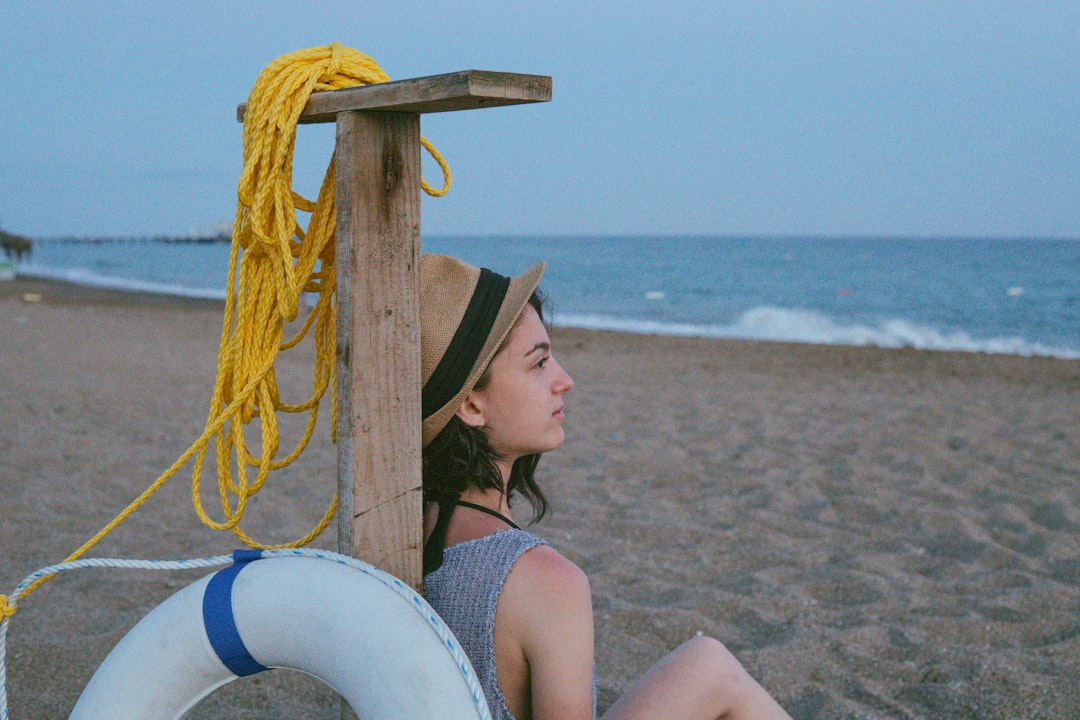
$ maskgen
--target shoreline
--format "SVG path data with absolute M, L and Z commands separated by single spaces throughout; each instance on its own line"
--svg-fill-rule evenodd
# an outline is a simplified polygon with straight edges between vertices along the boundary
M 215 307 L 224 308 L 224 299 L 219 299 L 187 296 L 156 292 L 133 290 L 125 290 L 81 284 L 65 280 L 41 277 L 29 277 L 20 275 L 13 280 L 0 282 L 0 300 L 11 298 L 17 299 L 28 293 L 40 295 L 42 303 L 59 305 L 92 304 L 117 306 L 129 304 L 140 305 L 154 305 L 166 307 L 171 305 Z
M 1061 718 L 1080 705 L 1080 361 L 968 353 L 651 336 L 555 328 L 554 349 L 577 383 L 568 403 L 565 446 L 544 458 L 537 473 L 554 512 L 532 529 L 590 574 L 594 598 L 600 710 L 663 653 L 700 631 L 721 639 L 796 718 Z M 186 448 L 202 429 L 215 369 L 223 303 L 19 279 L 0 287 L 0 593 L 40 567 L 59 561 L 115 515 Z M 197 575 L 86 570 L 56 579 L 25 600 L 10 625 L 8 656 L 11 717 L 35 720 L 66 715 L 92 672 L 132 623 Z M 214 555 L 236 548 L 236 538 L 204 529 L 191 509 L 190 476 L 182 473 L 89 555 L 167 559 Z M 320 516 L 333 490 L 337 454 L 326 433 L 326 414 L 310 449 L 252 502 L 249 527 L 260 540 L 278 542 L 302 536 Z M 235 682 L 199 705 L 192 717 L 339 716 L 335 697 L 315 682 L 284 671 Z M 310 350 L 280 360 L 281 392 L 299 395 L 310 382 Z M 315 546 L 335 548 L 333 528 Z M 23 302 L 23 293 L 39 293 L 41 302 Z M 284 438 L 299 424 L 284 422 Z
M 19 276 L 14 281 L 0 282 L 0 298 L 29 292 L 39 294 L 59 303 L 76 302 L 94 302 L 110 304 L 124 304 L 128 302 L 164 305 L 175 303 L 224 307 L 224 299 L 197 295 L 175 294 L 164 290 L 126 289 L 83 284 L 66 279 L 38 276 Z M 563 332 L 606 333 L 677 340 L 682 339 L 731 343 L 762 343 L 797 348 L 837 348 L 845 350 L 865 349 L 886 351 L 968 355 L 1073 362 L 1080 360 L 1080 350 L 1073 358 L 1071 350 L 1060 349 L 1059 354 L 1045 353 L 1020 354 L 985 350 L 922 348 L 913 346 L 895 347 L 870 344 L 852 344 L 729 337 L 720 337 L 673 332 L 653 332 L 628 329 L 610 329 L 571 324 L 553 326 Z

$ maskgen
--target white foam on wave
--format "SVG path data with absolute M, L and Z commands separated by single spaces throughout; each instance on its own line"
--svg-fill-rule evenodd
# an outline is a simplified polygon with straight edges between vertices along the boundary
M 901 319 L 891 319 L 875 324 L 844 324 L 824 314 L 808 310 L 763 306 L 745 311 L 730 324 L 701 324 L 622 318 L 596 314 L 555 313 L 554 322 L 556 326 L 667 336 L 678 336 L 896 348 L 908 347 L 918 349 L 1080 359 L 1080 350 L 1056 347 L 1018 337 L 976 338 L 965 332 L 945 332 Z M 98 274 L 83 268 L 57 268 L 26 263 L 17 265 L 17 273 L 22 276 L 56 280 L 87 286 L 131 292 L 140 292 L 201 299 L 224 300 L 225 290 L 145 281 Z
M 729 325 L 679 323 L 619 318 L 593 314 L 555 314 L 554 324 L 558 326 L 657 335 L 756 340 L 820 344 L 972 352 L 1029 356 L 1044 356 L 1068 359 L 1080 359 L 1080 350 L 1053 347 L 1019 337 L 975 338 L 964 332 L 944 332 L 901 319 L 891 319 L 874 325 L 858 324 L 845 325 L 826 315 L 808 310 L 771 307 L 756 307 L 745 312 Z
M 203 299 L 224 300 L 226 295 L 225 289 L 201 288 L 165 283 L 159 283 L 97 274 L 83 268 L 59 268 L 28 264 L 18 265 L 17 273 L 22 276 L 62 281 L 85 286 L 129 292 L 137 292 Z

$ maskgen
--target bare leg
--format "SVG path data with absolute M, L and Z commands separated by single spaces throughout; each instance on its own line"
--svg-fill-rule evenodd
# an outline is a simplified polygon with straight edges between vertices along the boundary
M 746 671 L 735 657 L 717 640 L 707 637 L 699 637 L 685 643 L 663 658 L 632 685 L 603 716 L 603 720 L 627 720 L 665 718 L 684 720 L 752 719 L 757 720 L 792 720 L 789 716 Z

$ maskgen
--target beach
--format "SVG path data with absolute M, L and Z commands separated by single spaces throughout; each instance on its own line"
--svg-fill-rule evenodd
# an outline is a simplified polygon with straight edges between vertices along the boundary
M 699 632 L 720 638 L 795 718 L 1080 718 L 1080 360 L 652 336 L 554 328 L 555 353 L 577 383 L 568 400 L 565 446 L 542 460 L 537 474 L 554 510 L 532 529 L 588 572 L 594 596 L 600 711 L 657 658 Z M 20 279 L 0 284 L 0 587 L 5 594 L 33 570 L 62 560 L 120 511 L 177 458 L 204 429 L 223 317 L 221 302 L 89 289 L 57 282 Z M 10 625 L 7 651 L 9 703 L 14 720 L 66 717 L 98 663 L 143 614 L 206 571 L 162 572 L 93 569 L 64 574 L 23 601 Z M 170 559 L 225 554 L 239 545 L 231 534 L 210 532 L 194 516 L 189 469 L 176 477 L 89 556 Z M 326 411 L 310 449 L 257 495 L 244 526 L 260 541 L 281 543 L 303 535 L 320 519 L 334 490 L 336 458 Z M 340 718 L 335 694 L 299 673 L 274 672 L 236 681 L 202 703 L 191 716 Z M 282 393 L 301 400 L 310 380 L 312 351 L 304 345 L 279 361 Z M 333 527 L 314 545 L 337 549 Z M 213 510 L 212 471 L 206 474 L 204 496 Z M 297 437 L 301 422 L 285 422 L 283 437 Z

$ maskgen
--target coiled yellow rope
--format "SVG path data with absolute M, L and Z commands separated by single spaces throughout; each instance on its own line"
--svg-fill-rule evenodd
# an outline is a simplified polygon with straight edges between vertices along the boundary
M 163 473 L 104 528 L 64 560 L 75 561 L 130 516 L 193 457 L 192 502 L 201 521 L 214 530 L 229 530 L 244 544 L 259 548 L 299 547 L 313 541 L 336 515 L 336 493 L 318 525 L 301 539 L 278 545 L 264 545 L 254 540 L 238 526 L 250 498 L 264 486 L 269 473 L 293 462 L 305 450 L 314 430 L 321 401 L 329 386 L 331 394 L 332 429 L 336 424 L 335 330 L 334 165 L 332 158 L 314 203 L 291 190 L 296 125 L 310 93 L 389 81 L 388 77 L 369 56 L 336 43 L 286 54 L 271 62 L 259 75 L 248 98 L 243 127 L 243 170 L 240 178 L 217 372 L 206 427 L 198 439 Z M 278 353 L 296 346 L 312 329 L 316 356 L 310 397 L 299 404 L 285 404 L 279 396 L 275 368 Z M 204 508 L 199 485 L 210 440 L 214 441 L 219 499 L 224 520 L 213 520 Z M 292 451 L 278 459 L 279 443 L 277 412 L 308 414 L 307 426 Z M 297 318 L 300 293 L 317 293 L 317 300 L 299 331 L 288 341 L 283 340 L 285 324 Z M 423 137 L 420 142 L 440 166 L 445 184 L 437 191 L 421 180 L 422 187 L 429 195 L 442 196 L 449 190 L 451 179 L 445 161 Z M 242 430 L 257 417 L 260 440 L 258 454 L 251 450 Z M 16 608 L 0 595 L 0 619 L 13 616 Z M 295 211 L 311 213 L 306 231 L 300 227 Z M 48 579 L 43 578 L 26 589 L 23 598 Z

